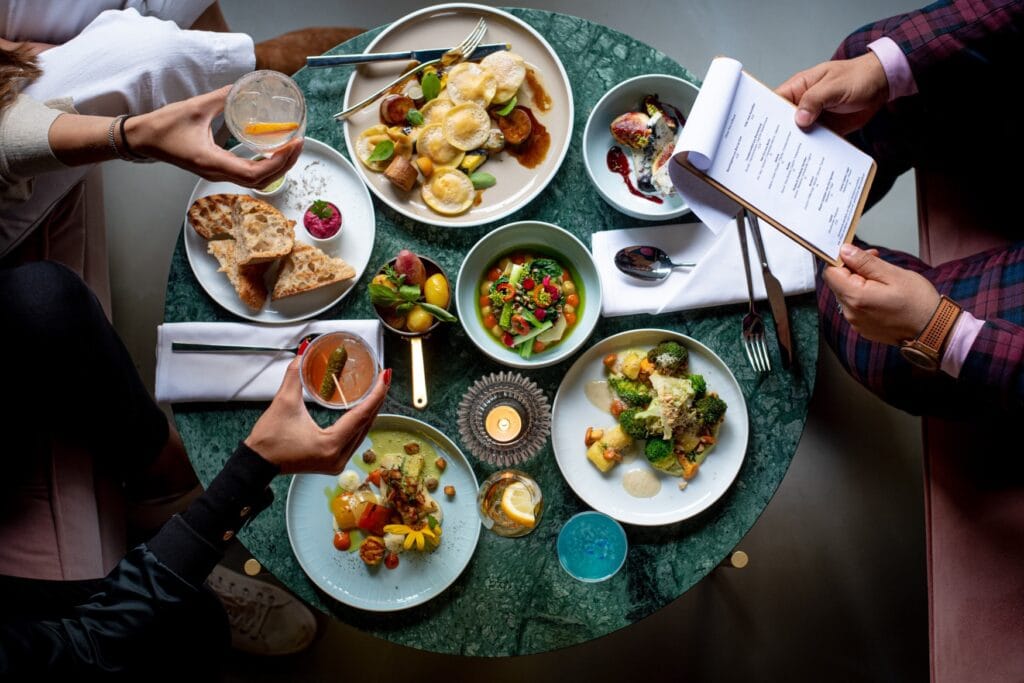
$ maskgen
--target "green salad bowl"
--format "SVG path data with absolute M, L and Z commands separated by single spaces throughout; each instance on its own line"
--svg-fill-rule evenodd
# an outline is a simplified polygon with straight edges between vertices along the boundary
M 487 234 L 472 247 L 459 270 L 455 294 L 455 301 L 459 317 L 469 337 L 482 352 L 499 363 L 512 367 L 527 369 L 550 366 L 567 359 L 582 347 L 593 331 L 600 315 L 602 303 L 602 290 L 595 263 L 587 247 L 569 232 L 555 225 L 537 221 L 522 221 L 504 225 Z M 541 345 L 531 344 L 531 351 L 525 359 L 520 352 L 522 341 L 516 349 L 508 346 L 513 334 L 499 325 L 497 330 L 486 324 L 488 313 L 499 323 L 499 316 L 496 309 L 485 310 L 481 301 L 484 286 L 490 283 L 488 273 L 501 266 L 504 259 L 520 262 L 524 259 L 542 258 L 555 260 L 570 277 L 572 284 L 560 292 L 553 307 L 544 311 L 547 321 L 563 319 L 567 325 L 558 341 L 543 342 L 544 336 L 533 337 Z M 521 287 L 515 293 L 532 305 L 531 291 Z M 577 305 L 568 304 L 570 293 L 579 298 Z M 556 310 L 560 304 L 561 308 L 556 315 L 548 315 L 547 310 Z M 539 276 L 536 282 L 527 283 L 523 283 L 542 287 Z

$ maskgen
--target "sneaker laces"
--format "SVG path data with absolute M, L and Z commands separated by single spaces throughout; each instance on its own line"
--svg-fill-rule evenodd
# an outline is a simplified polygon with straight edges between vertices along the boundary
M 226 586 L 220 577 L 214 577 L 217 581 L 210 581 L 211 588 L 216 592 L 224 607 L 231 629 L 238 634 L 252 638 L 257 638 L 272 608 L 278 606 L 278 602 L 270 595 L 261 591 L 251 592 L 248 588 L 244 588 L 238 593 L 235 584 L 231 583 Z

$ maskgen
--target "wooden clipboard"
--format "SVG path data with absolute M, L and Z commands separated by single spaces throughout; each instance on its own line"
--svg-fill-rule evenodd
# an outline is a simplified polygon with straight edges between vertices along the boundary
M 827 263 L 836 266 L 843 266 L 842 260 L 834 259 L 813 245 L 769 214 L 746 200 L 725 186 L 708 176 L 702 171 L 696 168 L 687 158 L 688 152 L 682 152 L 673 156 L 672 161 L 758 216 Z M 854 237 L 856 227 L 863 212 L 869 191 L 877 169 L 877 164 L 873 161 L 870 167 L 859 199 L 843 238 L 843 243 L 850 243 Z

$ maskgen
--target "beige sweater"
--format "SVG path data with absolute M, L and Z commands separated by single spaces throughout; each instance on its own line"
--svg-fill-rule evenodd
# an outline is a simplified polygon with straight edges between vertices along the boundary
M 54 154 L 49 145 L 48 134 L 50 126 L 56 118 L 70 109 L 70 102 L 63 100 L 43 104 L 25 95 L 19 95 L 14 103 L 0 113 L 0 206 L 25 200 L 31 196 L 33 178 L 39 174 L 67 168 Z

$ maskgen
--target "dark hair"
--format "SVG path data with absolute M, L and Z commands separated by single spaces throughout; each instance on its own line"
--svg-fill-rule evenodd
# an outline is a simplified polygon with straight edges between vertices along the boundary
M 20 45 L 12 50 L 0 49 L 0 112 L 11 104 L 25 85 L 40 75 L 41 70 L 36 63 L 35 57 L 26 45 Z

